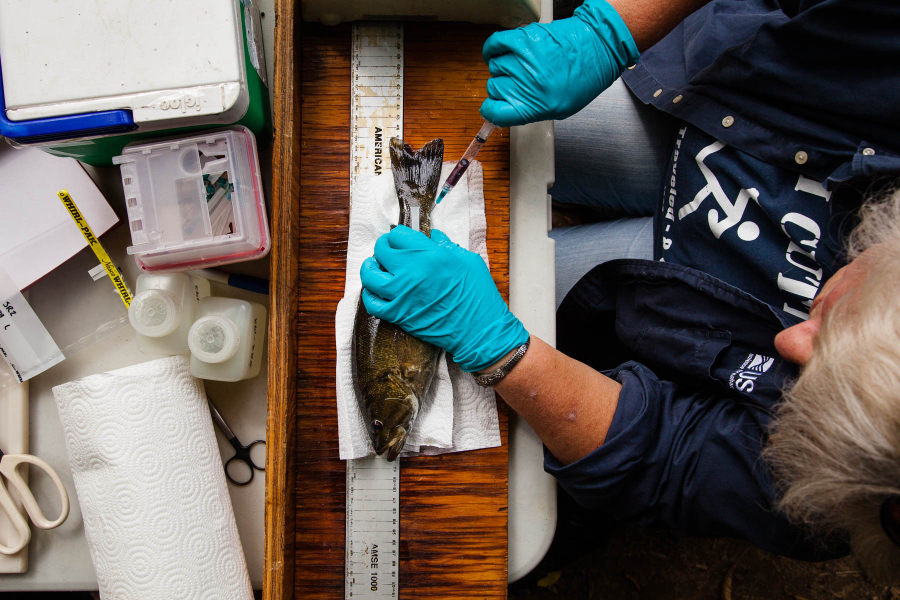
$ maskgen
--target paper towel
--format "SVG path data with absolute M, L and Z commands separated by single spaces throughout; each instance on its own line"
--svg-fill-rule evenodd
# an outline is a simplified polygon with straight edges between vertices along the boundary
M 359 458 L 371 454 L 373 449 L 355 394 L 352 364 L 352 333 L 361 286 L 359 272 L 362 262 L 373 253 L 375 240 L 399 220 L 399 207 L 392 176 L 359 176 L 352 191 L 344 296 L 338 306 L 335 319 L 337 355 L 336 380 L 340 454 L 341 459 Z M 494 391 L 476 385 L 474 379 L 442 354 L 433 382 L 407 440 L 403 454 L 436 454 L 499 446 L 501 442 Z M 432 212 L 432 227 L 440 229 L 458 244 L 481 255 L 487 264 L 486 231 L 483 189 L 483 172 L 480 162 L 473 161 L 463 178 Z M 440 181 L 444 181 L 455 163 L 444 162 Z
M 55 386 L 54 390 L 90 552 L 96 572 L 102 600 L 253 600 L 253 595 L 202 382 L 191 376 L 187 357 L 173 356 Z

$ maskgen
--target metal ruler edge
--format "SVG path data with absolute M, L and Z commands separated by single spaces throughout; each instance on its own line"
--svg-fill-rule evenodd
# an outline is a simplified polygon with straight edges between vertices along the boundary
M 388 462 L 382 457 L 373 456 L 365 458 L 346 461 L 345 599 L 396 599 L 399 595 L 399 532 L 400 461 Z M 359 175 L 386 175 L 390 170 L 388 147 L 391 136 L 403 136 L 403 30 L 401 24 L 360 22 L 352 24 L 351 57 L 351 143 L 350 162 L 351 204 L 354 185 Z

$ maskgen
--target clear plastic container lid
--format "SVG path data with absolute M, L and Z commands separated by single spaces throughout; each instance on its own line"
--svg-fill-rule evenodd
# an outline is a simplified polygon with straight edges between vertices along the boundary
M 191 353 L 198 359 L 207 363 L 221 363 L 233 357 L 236 353 L 240 344 L 240 334 L 236 324 L 228 318 L 214 315 L 198 318 L 192 326 L 188 335 L 188 343 Z
M 149 272 L 169 272 L 210 267 L 260 258 L 269 252 L 270 244 L 263 191 L 254 136 L 247 128 L 237 126 L 225 130 L 188 137 L 129 146 L 112 161 L 120 166 L 133 245 L 127 249 L 142 269 Z
M 139 334 L 149 337 L 162 337 L 172 333 L 179 327 L 181 316 L 181 308 L 179 300 L 171 293 L 165 290 L 157 289 L 149 289 L 134 296 L 130 304 L 128 313 L 131 324 Z

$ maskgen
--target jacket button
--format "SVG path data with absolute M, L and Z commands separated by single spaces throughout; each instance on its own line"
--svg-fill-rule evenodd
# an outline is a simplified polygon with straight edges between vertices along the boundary
M 658 89 L 654 92 L 653 97 L 657 97 L 661 94 L 663 90 L 662 89 Z
M 734 121 L 734 117 L 729 115 L 722 119 L 722 126 L 726 128 L 727 128 L 733 125 Z
M 683 97 L 682 95 L 677 95 L 672 101 L 673 103 L 677 103 L 681 101 Z
M 875 155 L 875 151 L 873 148 L 867 147 L 862 152 L 863 155 L 870 156 Z
M 807 153 L 803 151 L 798 151 L 795 155 L 794 159 L 796 163 L 801 165 L 806 163 L 808 159 Z

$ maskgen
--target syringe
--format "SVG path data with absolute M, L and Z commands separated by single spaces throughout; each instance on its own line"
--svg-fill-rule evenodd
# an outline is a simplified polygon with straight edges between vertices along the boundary
M 452 190 L 467 169 L 470 163 L 475 157 L 491 134 L 498 126 L 486 121 L 466 150 L 463 156 L 451 172 L 446 180 L 436 201 L 437 205 Z

